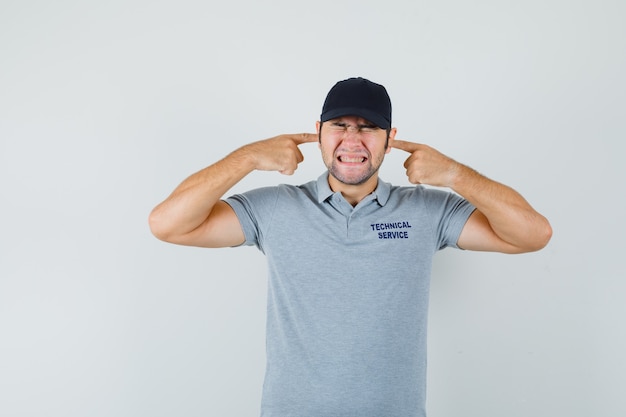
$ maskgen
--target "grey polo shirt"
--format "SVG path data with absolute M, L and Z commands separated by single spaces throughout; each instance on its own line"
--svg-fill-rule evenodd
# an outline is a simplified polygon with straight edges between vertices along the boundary
M 257 189 L 226 199 L 239 217 L 246 238 L 245 245 L 256 245 L 266 256 L 268 264 L 267 359 L 261 417 L 328 417 L 357 416 L 396 417 L 425 416 L 426 352 L 426 332 L 431 263 L 435 252 L 448 246 L 455 247 L 461 231 L 474 207 L 454 193 L 420 186 L 400 187 L 380 181 L 375 191 L 353 208 L 341 195 L 330 190 L 327 172 L 316 180 L 300 186 L 284 185 Z

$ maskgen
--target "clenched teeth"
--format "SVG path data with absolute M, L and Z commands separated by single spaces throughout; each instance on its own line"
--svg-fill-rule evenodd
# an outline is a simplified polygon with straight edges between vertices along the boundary
M 338 158 L 341 162 L 350 163 L 360 163 L 364 162 L 366 158 L 364 157 L 355 157 L 339 156 L 339 158 Z

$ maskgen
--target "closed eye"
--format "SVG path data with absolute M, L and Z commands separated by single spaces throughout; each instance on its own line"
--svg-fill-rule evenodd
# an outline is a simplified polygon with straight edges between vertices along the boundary
M 365 124 L 361 125 L 358 125 L 358 128 L 360 132 L 367 133 L 372 133 L 379 129 L 381 129 L 377 126 L 372 124 Z
M 330 126 L 333 130 L 338 131 L 346 131 L 351 127 L 361 133 L 373 133 L 381 128 L 373 124 L 360 124 L 355 127 L 347 124 L 343 122 L 331 122 Z

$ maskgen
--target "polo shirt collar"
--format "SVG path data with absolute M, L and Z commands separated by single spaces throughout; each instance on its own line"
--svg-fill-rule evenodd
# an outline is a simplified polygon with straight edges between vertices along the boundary
M 326 202 L 334 193 L 328 182 L 328 171 L 317 178 L 317 195 L 318 203 Z M 379 205 L 384 206 L 387 202 L 390 196 L 391 186 L 389 183 L 382 181 L 382 179 L 378 178 L 378 183 L 376 188 L 372 194 L 374 199 L 378 201 Z

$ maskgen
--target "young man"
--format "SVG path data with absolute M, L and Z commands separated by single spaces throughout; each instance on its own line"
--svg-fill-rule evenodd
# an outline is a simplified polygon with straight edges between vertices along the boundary
M 205 247 L 256 245 L 267 257 L 269 268 L 267 323 L 267 363 L 261 415 L 267 417 L 378 416 L 392 417 L 425 416 L 426 346 L 427 307 L 432 257 L 436 251 L 448 246 L 472 250 L 518 253 L 539 250 L 547 244 L 552 234 L 549 223 L 513 189 L 493 181 L 425 145 L 396 139 L 396 129 L 391 126 L 391 103 L 385 87 L 360 77 L 339 81 L 326 96 L 316 134 L 288 134 L 245 145 L 223 159 L 185 179 L 150 215 L 150 227 L 157 238 L 172 243 Z M 303 157 L 297 146 L 317 140 L 327 171 L 316 180 L 300 186 L 281 185 L 257 189 L 221 200 L 229 189 L 253 170 L 270 170 L 292 175 Z M 410 153 L 405 165 L 409 181 L 418 186 L 398 187 L 378 180 L 378 168 L 393 147 Z M 419 183 L 449 188 L 457 192 L 421 187 Z

